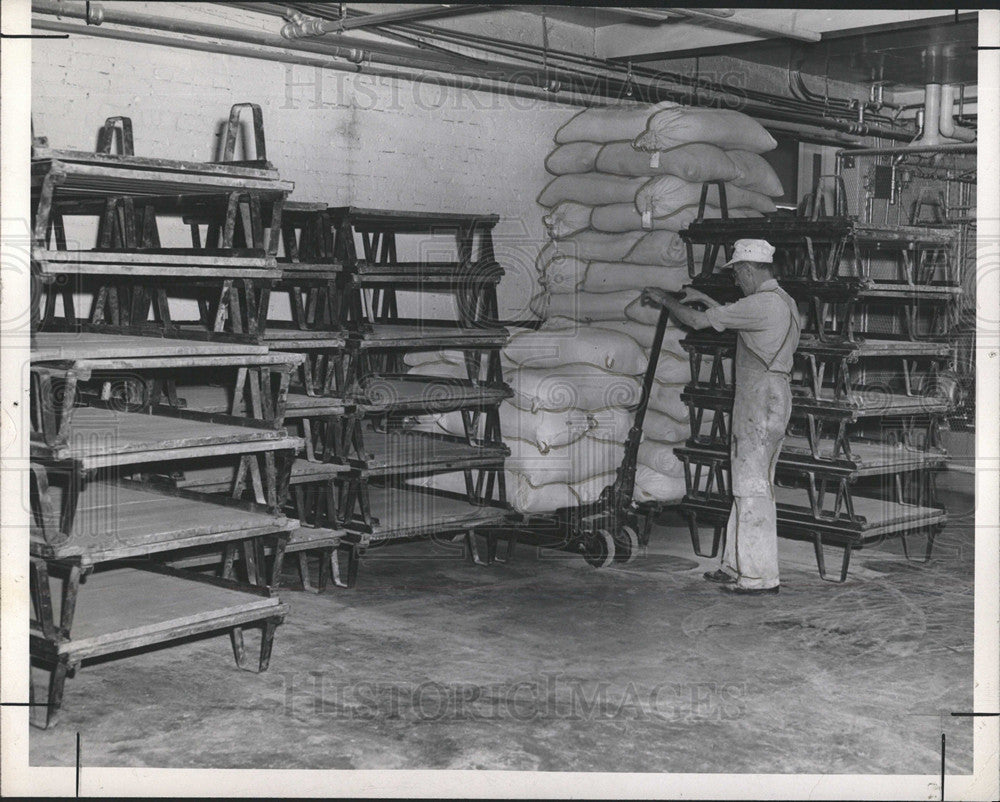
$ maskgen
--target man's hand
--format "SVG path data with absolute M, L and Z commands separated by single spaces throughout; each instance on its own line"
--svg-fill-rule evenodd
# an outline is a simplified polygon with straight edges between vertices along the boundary
M 645 287 L 640 298 L 643 305 L 661 307 L 665 306 L 668 299 L 673 300 L 672 296 L 664 290 L 656 287 Z
M 689 305 L 695 303 L 703 304 L 706 309 L 719 308 L 721 304 L 708 295 L 690 285 L 685 285 L 682 289 L 681 299 L 683 303 Z
M 680 299 L 683 303 L 688 304 L 699 302 L 704 304 L 709 308 L 719 305 L 714 299 L 690 285 L 685 285 L 682 289 L 683 296 Z

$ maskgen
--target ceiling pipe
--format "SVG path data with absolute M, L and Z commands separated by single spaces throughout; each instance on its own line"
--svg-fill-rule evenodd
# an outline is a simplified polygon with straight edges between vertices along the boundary
M 915 153 L 971 154 L 977 154 L 977 145 L 966 143 L 946 143 L 937 145 L 923 146 L 908 146 L 865 148 L 848 148 L 840 151 L 836 154 L 838 158 L 858 156 L 891 155 L 907 155 Z
M 510 70 L 517 65 L 448 63 L 419 54 L 403 56 L 315 42 L 290 42 L 277 35 L 203 23 L 162 18 L 116 9 L 104 10 L 104 21 L 154 31 L 210 37 L 255 46 L 244 53 L 212 43 L 202 43 L 190 48 L 207 52 L 226 52 L 269 60 L 311 64 L 337 69 L 335 61 L 302 61 L 302 54 L 346 59 L 356 66 L 365 60 L 364 72 L 419 82 L 421 75 L 379 69 L 367 63 L 368 59 L 410 70 L 446 71 L 474 78 L 479 81 L 433 76 L 435 84 L 498 93 L 524 96 L 557 100 L 554 89 L 576 92 L 595 100 L 594 75 L 552 70 L 542 71 Z M 877 136 L 895 140 L 909 141 L 912 135 L 905 132 L 854 122 L 825 119 L 820 123 L 815 114 L 777 110 L 764 102 L 743 105 L 744 112 L 761 119 L 817 125 L 858 136 Z M 88 20 L 88 9 L 82 4 L 36 0 L 34 8 L 37 13 Z M 637 84 L 650 99 L 690 102 L 690 96 L 681 91 L 669 90 L 654 86 Z M 76 26 L 76 32 L 142 41 L 150 40 L 105 28 Z M 619 98 L 628 85 L 625 79 L 601 76 L 605 80 L 601 97 L 612 99 L 616 90 Z M 177 47 L 187 47 L 190 40 L 173 37 L 155 42 Z M 276 55 L 258 50 L 259 46 L 274 48 L 280 52 Z M 100 6 L 91 3 L 90 15 Z M 359 72 L 360 66 L 347 68 Z
M 923 119 L 923 126 L 919 137 L 912 143 L 914 147 L 924 147 L 935 146 L 942 143 L 942 139 L 939 126 L 941 111 L 941 85 L 937 83 L 928 83 L 925 89 L 925 99 Z
M 357 74 L 358 66 L 332 57 L 289 52 L 287 48 L 276 49 L 230 42 L 202 41 L 163 34 L 116 28 L 97 28 L 45 19 L 33 20 L 32 27 L 48 31 L 171 47 L 215 54 L 223 54 L 287 64 L 294 64 Z M 418 74 L 397 69 L 365 66 L 364 74 L 400 80 L 419 81 L 424 78 L 432 78 L 435 86 L 445 86 L 553 102 L 552 94 L 546 89 L 478 78 L 431 73 Z M 592 96 L 561 93 L 557 102 L 582 107 L 593 106 Z
M 797 109 L 802 112 L 846 119 L 856 118 L 856 102 L 853 109 L 850 100 L 838 98 L 825 99 L 817 95 L 818 101 L 795 97 L 785 97 L 757 91 L 742 89 L 739 94 L 741 100 L 757 99 L 769 107 L 778 106 Z M 475 47 L 497 53 L 508 54 L 513 50 L 535 55 L 541 60 L 543 51 L 536 46 L 490 38 L 479 34 L 447 32 L 442 29 L 417 24 L 397 27 L 441 41 Z M 632 67 L 633 78 L 644 77 L 657 82 L 666 81 L 724 95 L 732 95 L 731 88 L 716 85 L 704 80 L 674 73 L 640 69 Z M 545 49 L 545 58 L 550 65 L 555 61 L 566 61 L 609 70 L 614 63 L 557 50 Z M 887 116 L 877 114 L 869 116 L 871 120 L 886 125 L 891 125 L 895 122 Z M 909 140 L 913 135 L 900 132 L 896 139 Z
M 694 22 L 711 22 L 717 27 L 729 29 L 736 32 L 758 36 L 787 38 L 799 41 L 814 43 L 821 41 L 821 34 L 817 32 L 776 23 L 759 23 L 750 19 L 737 19 L 733 16 L 723 16 L 706 9 L 679 8 L 658 10 L 635 8 L 617 9 L 634 18 L 658 21 L 666 21 L 679 16 Z
M 440 4 L 436 6 L 402 10 L 341 19 L 309 18 L 300 13 L 292 14 L 289 21 L 281 30 L 281 35 L 288 39 L 295 39 L 319 36 L 329 33 L 342 33 L 347 30 L 375 27 L 391 23 L 432 19 L 476 13 L 491 9 L 490 5 L 478 4 L 466 4 L 450 5 Z
M 977 136 L 976 130 L 956 125 L 953 116 L 953 109 L 955 101 L 955 88 L 954 84 L 947 83 L 940 86 L 940 96 L 939 131 L 943 137 L 954 139 L 964 142 L 974 142 Z
M 343 58 L 358 64 L 377 48 L 383 62 L 397 66 L 412 67 L 418 58 L 427 64 L 427 68 L 440 70 L 446 66 L 455 66 L 462 63 L 462 57 L 428 52 L 415 54 L 412 48 L 344 36 L 337 39 L 335 44 L 325 41 L 298 41 L 291 43 L 279 35 L 256 30 L 247 30 L 208 23 L 156 16 L 114 7 L 105 8 L 96 3 L 70 2 L 63 0 L 33 0 L 32 13 L 87 21 L 89 25 L 116 24 L 171 33 L 210 37 L 254 45 L 294 49 L 315 54 Z M 99 14 L 100 22 L 91 21 Z

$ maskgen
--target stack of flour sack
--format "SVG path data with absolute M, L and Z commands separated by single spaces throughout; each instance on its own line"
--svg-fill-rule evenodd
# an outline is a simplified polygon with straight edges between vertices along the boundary
M 685 246 L 678 233 L 696 218 L 703 181 L 725 180 L 730 217 L 752 217 L 776 210 L 771 198 L 783 194 L 779 179 L 761 154 L 777 144 L 758 122 L 736 111 L 694 108 L 667 103 L 590 108 L 570 119 L 555 135 L 556 148 L 546 160 L 546 169 L 555 176 L 537 199 L 548 211 L 544 219 L 551 240 L 541 251 L 537 264 L 542 291 L 532 301 L 532 311 L 543 321 L 539 330 L 515 330 L 503 352 L 505 379 L 515 393 L 501 408 L 501 430 L 512 453 L 506 464 L 509 502 L 520 512 L 542 512 L 592 502 L 614 481 L 647 364 L 659 309 L 642 306 L 638 296 L 645 285 L 677 290 L 689 281 Z M 689 362 L 679 343 L 686 333 L 672 325 L 667 330 L 648 409 L 638 461 L 635 498 L 639 501 L 677 501 L 684 496 L 683 469 L 672 450 L 689 436 L 688 412 L 679 395 L 690 378 Z M 413 371 L 438 374 L 452 361 L 456 371 L 464 370 L 460 354 L 441 353 L 432 364 L 414 365 Z M 461 423 L 443 415 L 422 425 L 450 431 Z M 721 217 L 720 208 L 710 204 L 705 217 Z M 711 189 L 708 204 L 716 203 L 717 193 Z
M 642 306 L 638 296 L 645 285 L 677 290 L 689 281 L 685 246 L 678 233 L 696 219 L 703 181 L 725 181 L 729 216 L 752 217 L 776 210 L 771 198 L 784 193 L 778 177 L 761 154 L 777 144 L 758 122 L 737 111 L 687 107 L 671 103 L 587 109 L 570 120 L 555 134 L 556 147 L 546 160 L 546 170 L 556 176 L 538 197 L 551 240 L 542 250 L 537 263 L 543 290 L 533 301 L 533 312 L 545 321 L 538 331 L 516 333 L 505 350 L 507 379 L 516 392 L 504 421 L 504 436 L 514 452 L 509 467 L 512 504 L 524 512 L 593 501 L 614 479 L 632 417 L 628 409 L 639 400 L 641 375 L 647 365 L 658 309 Z M 672 450 L 689 436 L 688 412 L 679 395 L 690 378 L 689 362 L 679 343 L 685 332 L 671 325 L 666 333 L 645 421 L 636 479 L 636 500 L 674 501 L 684 495 L 683 469 Z M 706 217 L 721 217 L 716 189 L 710 187 Z

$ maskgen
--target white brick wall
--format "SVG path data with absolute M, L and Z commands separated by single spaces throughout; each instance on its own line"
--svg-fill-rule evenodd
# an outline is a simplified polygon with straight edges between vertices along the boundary
M 556 129 L 577 110 L 570 106 L 267 61 L 73 35 L 69 40 L 37 40 L 33 50 L 33 117 L 36 135 L 47 136 L 52 147 L 93 149 L 99 127 L 107 116 L 126 115 L 133 119 L 137 155 L 204 160 L 215 158 L 221 130 L 233 102 L 257 101 L 264 111 L 268 156 L 284 178 L 295 181 L 294 199 L 374 207 L 499 214 L 498 255 L 509 272 L 501 286 L 501 316 L 525 316 L 534 283 L 534 258 L 543 241 L 542 210 L 534 201 L 547 180 L 543 165 Z

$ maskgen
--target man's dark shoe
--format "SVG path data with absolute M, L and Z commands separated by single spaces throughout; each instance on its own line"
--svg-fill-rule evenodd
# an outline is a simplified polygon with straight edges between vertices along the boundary
M 781 586 L 776 586 L 769 588 L 746 588 L 735 585 L 729 586 L 725 586 L 719 589 L 725 592 L 736 595 L 778 595 Z
M 720 569 L 713 572 L 705 572 L 703 576 L 708 581 L 721 584 L 732 584 L 736 582 L 736 578 Z

